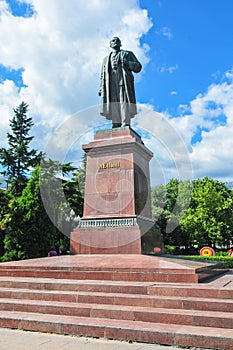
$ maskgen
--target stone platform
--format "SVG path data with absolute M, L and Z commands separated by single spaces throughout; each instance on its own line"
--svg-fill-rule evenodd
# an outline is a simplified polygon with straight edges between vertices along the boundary
M 232 271 L 226 272 L 220 276 L 202 283 L 199 277 L 208 267 L 213 271 L 213 264 L 161 257 L 137 255 L 120 255 L 82 255 L 53 257 L 5 263 L 0 263 L 0 327 L 64 334 L 80 335 L 92 337 L 103 337 L 111 339 L 119 339 L 186 347 L 194 346 L 214 349 L 233 350 L 233 275 Z
M 225 270 L 222 264 L 215 263 L 201 262 L 194 261 L 169 257 L 162 257 L 137 254 L 112 254 L 103 255 L 99 254 L 93 255 L 85 255 L 71 255 L 49 258 L 45 258 L 31 259 L 19 261 L 2 263 L 0 265 L 0 275 L 34 277 L 58 278 L 75 279 L 84 279 L 122 281 L 136 281 L 141 282 L 145 281 L 156 282 L 189 283 L 197 283 L 209 277 L 220 274 Z
M 205 276 L 209 270 L 211 277 L 214 270 L 217 274 L 223 269 L 217 264 L 164 257 L 142 255 L 140 254 L 128 254 L 87 255 L 71 255 L 49 258 L 45 258 L 31 259 L 20 261 L 0 263 L 0 275 L 16 276 L 35 277 L 57 278 L 76 279 L 84 279 L 122 281 L 134 281 L 143 282 L 147 281 L 154 282 L 191 283 L 196 283 L 203 278 L 203 272 Z

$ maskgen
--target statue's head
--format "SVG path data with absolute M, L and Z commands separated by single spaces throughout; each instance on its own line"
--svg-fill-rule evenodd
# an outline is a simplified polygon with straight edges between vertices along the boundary
M 117 37 L 113 37 L 110 41 L 110 47 L 116 49 L 120 49 L 121 45 L 121 40 Z

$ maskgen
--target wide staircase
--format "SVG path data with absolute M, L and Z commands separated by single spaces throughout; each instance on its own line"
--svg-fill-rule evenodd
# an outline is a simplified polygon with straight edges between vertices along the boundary
M 226 272 L 219 277 L 202 283 L 176 281 L 176 283 L 156 281 L 152 273 L 151 281 L 147 274 L 146 281 L 138 280 L 132 275 L 135 271 L 128 272 L 126 277 L 126 271 L 122 271 L 122 276 L 114 279 L 108 268 L 99 275 L 99 269 L 65 267 L 19 266 L 0 264 L 0 309 L 0 327 L 4 327 L 53 333 L 127 340 L 163 344 L 184 347 L 198 347 L 229 350 L 233 350 L 233 275 L 231 271 Z

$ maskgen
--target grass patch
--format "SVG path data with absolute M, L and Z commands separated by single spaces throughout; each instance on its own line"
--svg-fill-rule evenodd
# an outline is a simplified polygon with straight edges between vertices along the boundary
M 191 255 L 183 255 L 181 256 L 178 257 L 193 259 L 202 260 L 214 261 L 219 262 L 225 262 L 229 268 L 233 268 L 233 257 L 227 256 L 209 256 Z

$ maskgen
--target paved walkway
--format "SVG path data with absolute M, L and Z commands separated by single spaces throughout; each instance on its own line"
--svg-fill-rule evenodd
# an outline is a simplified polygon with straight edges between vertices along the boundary
M 177 350 L 177 347 L 163 346 L 155 344 L 133 343 L 129 343 L 121 341 L 110 340 L 104 339 L 96 339 L 84 337 L 66 336 L 53 334 L 41 333 L 25 331 L 0 328 L 0 350 Z M 188 350 L 194 349 L 193 347 Z M 200 350 L 204 350 L 203 348 Z

